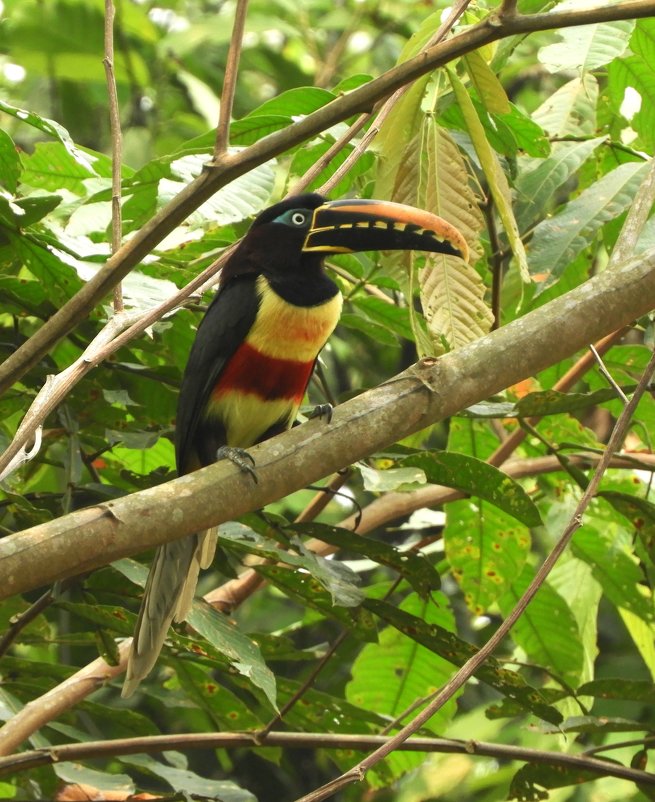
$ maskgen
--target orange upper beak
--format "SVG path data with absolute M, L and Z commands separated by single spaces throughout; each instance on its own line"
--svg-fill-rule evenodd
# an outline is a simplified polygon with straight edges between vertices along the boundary
M 345 253 L 369 250 L 418 250 L 459 256 L 468 262 L 469 250 L 465 238 L 454 226 L 436 215 L 407 205 L 377 200 L 338 200 L 327 202 L 314 210 L 312 223 L 303 246 L 303 251 Z

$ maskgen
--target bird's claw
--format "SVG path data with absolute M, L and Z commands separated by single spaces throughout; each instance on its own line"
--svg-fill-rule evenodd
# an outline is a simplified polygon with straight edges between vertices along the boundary
M 258 479 L 255 467 L 255 460 L 249 452 L 241 448 L 226 446 L 221 446 L 216 453 L 216 460 L 227 459 L 230 461 L 242 471 L 250 474 L 256 484 Z
M 331 422 L 333 413 L 333 406 L 328 403 L 316 405 L 313 410 L 307 414 L 307 419 L 310 420 L 316 418 L 326 418 L 326 422 L 329 424 Z

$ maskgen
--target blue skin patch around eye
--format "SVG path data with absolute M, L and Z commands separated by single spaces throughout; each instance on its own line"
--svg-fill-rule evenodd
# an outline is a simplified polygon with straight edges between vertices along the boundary
M 285 212 L 272 222 L 285 224 L 297 228 L 308 228 L 311 223 L 312 217 L 312 211 L 305 209 L 293 209 Z

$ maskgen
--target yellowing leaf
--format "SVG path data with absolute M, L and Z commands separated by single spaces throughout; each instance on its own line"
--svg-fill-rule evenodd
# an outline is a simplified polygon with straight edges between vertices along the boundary
M 510 188 L 497 156 L 488 142 L 481 122 L 465 86 L 452 69 L 447 71 L 457 100 L 465 120 L 470 136 L 486 178 L 511 248 L 517 263 L 522 280 L 526 283 L 531 282 L 526 255 L 512 208 Z
M 499 114 L 509 114 L 511 110 L 510 102 L 502 85 L 493 71 L 478 51 L 474 51 L 463 57 L 467 70 L 482 103 L 489 112 Z

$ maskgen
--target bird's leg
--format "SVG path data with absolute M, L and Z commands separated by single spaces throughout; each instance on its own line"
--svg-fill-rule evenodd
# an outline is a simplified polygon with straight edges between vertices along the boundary
M 332 421 L 333 407 L 330 403 L 323 403 L 315 406 L 313 410 L 308 413 L 306 417 L 309 420 L 316 418 L 325 418 L 328 424 Z
M 216 456 L 216 460 L 228 459 L 230 461 L 242 471 L 250 474 L 256 484 L 258 480 L 255 468 L 255 461 L 251 454 L 244 449 L 235 447 L 226 446 L 222 446 L 217 449 Z

